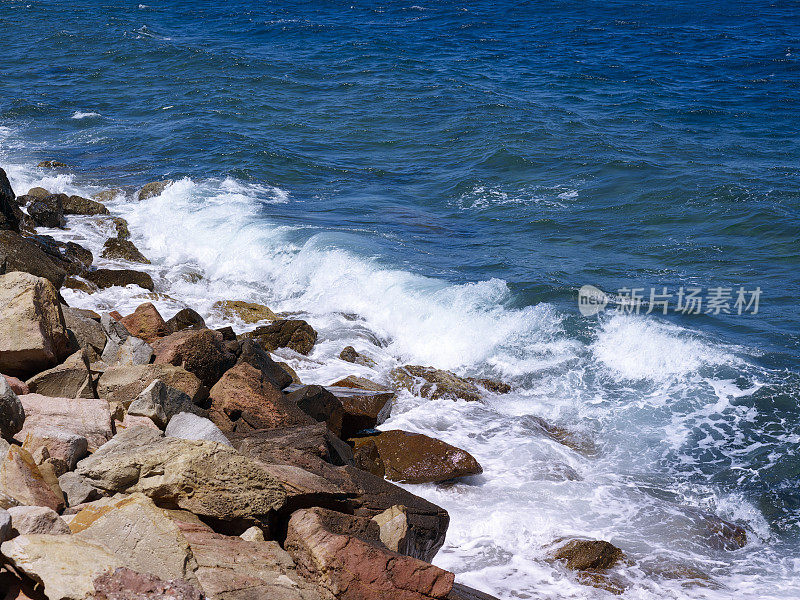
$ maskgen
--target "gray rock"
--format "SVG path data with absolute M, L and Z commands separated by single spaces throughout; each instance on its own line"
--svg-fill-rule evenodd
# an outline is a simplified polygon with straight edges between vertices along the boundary
M 0 168 L 0 229 L 7 229 L 15 231 L 19 231 L 19 221 L 13 210 L 15 203 L 15 194 L 4 170 Z
M 146 365 L 151 362 L 153 355 L 153 348 L 143 340 L 130 335 L 124 342 L 119 343 L 109 340 L 104 350 L 101 358 L 108 366 L 116 366 L 120 365 L 125 366 Z
M 7 382 L 5 378 L 0 375 L 0 437 L 9 440 L 23 428 L 25 416 L 24 409 L 19 399 Z
M 100 323 L 110 341 L 120 344 L 126 340 L 130 335 L 130 334 L 123 324 L 113 317 L 108 313 L 102 313 Z
M 98 355 L 102 354 L 107 342 L 107 336 L 103 327 L 100 323 L 93 319 L 86 317 L 80 310 L 62 305 L 62 311 L 64 318 L 65 324 L 74 339 L 76 345 L 82 348 L 90 348 Z
M 36 506 L 21 506 L 9 508 L 7 511 L 10 515 L 12 520 L 12 535 L 40 534 L 63 535 L 67 535 L 71 534 L 71 530 L 65 521 L 54 511 L 48 507 Z
M 11 516 L 7 510 L 0 508 L 0 543 L 1 543 L 11 538 L 12 520 Z
M 74 506 L 99 499 L 101 496 L 97 488 L 91 485 L 87 479 L 80 475 L 74 472 L 68 472 L 58 477 L 59 484 L 67 500 L 68 506 Z
M 163 429 L 176 414 L 193 412 L 194 406 L 190 397 L 184 392 L 168 386 L 162 381 L 158 379 L 150 384 L 131 404 L 128 409 L 128 414 L 148 417 L 152 419 L 154 423 Z
M 220 429 L 210 420 L 188 412 L 181 412 L 172 417 L 166 427 L 165 436 L 189 440 L 205 440 L 218 442 L 231 446 L 230 442 Z

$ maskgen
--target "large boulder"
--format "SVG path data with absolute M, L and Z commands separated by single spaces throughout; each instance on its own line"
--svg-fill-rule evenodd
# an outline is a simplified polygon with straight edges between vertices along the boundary
M 279 318 L 267 307 L 259 304 L 242 301 L 219 301 L 214 304 L 214 309 L 220 313 L 223 318 L 230 320 L 237 318 L 246 324 L 253 324 L 264 320 L 273 321 Z
M 27 273 L 15 272 L 0 276 L 0 330 L 3 334 L 0 338 L 0 372 L 15 376 L 28 376 L 58 364 L 69 352 L 69 340 L 57 293 L 51 282 Z
M 143 272 L 127 269 L 96 269 L 85 272 L 86 279 L 101 289 L 117 286 L 124 287 L 128 285 L 136 285 L 150 291 L 154 291 L 154 284 L 150 275 Z
M 76 195 L 72 195 L 62 200 L 63 212 L 66 215 L 108 215 L 109 211 L 102 203 Z
M 19 221 L 13 210 L 16 205 L 15 200 L 16 196 L 12 188 L 5 171 L 0 167 L 0 229 L 4 230 L 19 231 Z
M 0 274 L 18 271 L 24 272 L 47 279 L 58 289 L 63 285 L 67 274 L 65 267 L 62 262 L 52 256 L 33 240 L 22 236 L 17 232 L 9 230 L 0 230 Z
M 151 345 L 155 340 L 168 334 L 168 329 L 166 323 L 154 305 L 148 302 L 140 305 L 133 313 L 122 318 L 120 321 L 129 332 L 132 335 L 143 340 Z
M 189 440 L 203 440 L 212 441 L 228 445 L 232 444 L 223 433 L 212 421 L 208 419 L 189 412 L 182 412 L 175 415 L 171 418 L 166 426 L 165 431 L 165 436 Z
M 129 405 L 127 413 L 129 415 L 149 417 L 159 428 L 165 428 L 172 418 L 179 413 L 199 412 L 199 410 L 186 393 L 168 386 L 160 380 L 155 380 Z
M 124 366 L 111 367 L 105 370 L 98 380 L 97 388 L 98 396 L 112 402 L 120 402 L 126 407 L 150 385 L 158 379 L 168 386 L 186 393 L 195 404 L 201 404 L 208 396 L 208 390 L 195 375 L 182 368 L 173 365 L 151 364 L 146 365 Z
M 12 519 L 12 529 L 13 535 L 43 534 L 62 535 L 67 535 L 71 534 L 71 530 L 65 521 L 54 511 L 50 508 L 42 506 L 20 506 L 8 508 L 8 512 Z
M 8 440 L 12 439 L 23 427 L 25 418 L 24 408 L 16 393 L 13 391 L 5 378 L 0 375 L 0 438 Z
M 211 405 L 209 418 L 224 432 L 243 431 L 300 425 L 313 423 L 312 419 L 298 407 L 297 403 L 291 401 L 258 369 L 247 363 L 239 363 L 224 374 L 217 384 L 210 391 Z
M 107 342 L 107 336 L 101 324 L 96 320 L 86 315 L 83 311 L 62 305 L 62 312 L 70 340 L 76 347 L 88 349 L 93 356 L 98 356 L 102 354 Z
M 119 259 L 146 264 L 150 264 L 150 260 L 145 257 L 138 249 L 133 242 L 127 239 L 111 238 L 105 241 L 101 257 L 109 259 Z
M 81 398 L 96 398 L 95 379 L 89 368 L 86 354 L 86 350 L 80 350 L 70 357 L 63 364 L 37 374 L 26 382 L 30 392 L 52 397 Z
M 316 468 L 315 458 L 334 465 L 354 464 L 351 447 L 340 440 L 322 422 L 305 425 L 261 430 L 232 434 L 231 441 L 236 448 L 244 454 L 268 463 L 296 465 L 325 477 L 325 473 Z
M 260 326 L 251 332 L 244 334 L 245 337 L 257 340 L 266 351 L 271 352 L 279 348 L 289 348 L 301 354 L 308 355 L 317 340 L 317 333 L 305 320 L 278 319 L 267 325 Z
M 155 364 L 169 364 L 182 367 L 197 376 L 203 384 L 210 388 L 216 384 L 227 370 L 231 368 L 236 362 L 236 356 L 226 348 L 221 333 L 208 329 L 201 330 L 183 330 L 154 341 L 152 345 L 155 356 Z
M 406 483 L 434 483 L 482 473 L 482 468 L 470 454 L 463 450 L 439 440 L 420 434 L 396 430 L 390 430 L 371 436 L 357 438 L 353 440 L 356 465 L 378 476 L 384 476 L 391 480 Z
M 400 555 L 389 550 L 380 542 L 377 525 L 374 521 L 318 508 L 295 511 L 289 522 L 285 548 L 295 561 L 300 572 L 340 600 L 381 600 L 389 597 L 395 600 L 420 600 L 445 599 L 452 590 L 454 575 L 417 559 Z
M 286 494 L 280 483 L 253 462 L 226 445 L 205 441 L 191 441 L 175 438 L 166 438 L 159 432 L 146 428 L 136 427 L 121 432 L 95 453 L 78 464 L 76 473 L 84 477 L 91 485 L 107 494 L 142 492 L 161 506 L 182 508 L 199 516 L 224 521 L 268 525 L 271 515 L 286 503 Z
M 102 399 L 88 398 L 69 398 L 49 397 L 33 393 L 19 397 L 25 411 L 25 422 L 22 429 L 16 436 L 17 441 L 24 442 L 27 436 L 51 437 L 54 431 L 71 434 L 86 438 L 89 450 L 94 451 L 111 439 L 113 432 L 111 416 L 108 402 Z
M 165 581 L 153 575 L 140 573 L 126 567 L 120 567 L 112 571 L 108 571 L 93 580 L 94 594 L 90 600 L 205 600 L 205 595 L 196 587 L 184 580 L 176 579 Z
M 28 452 L 20 447 L 1 441 L 0 445 L 4 446 L 6 450 L 0 450 L 0 457 L 4 457 L 0 463 L 0 492 L 11 498 L 22 505 L 49 507 L 58 512 L 64 508 L 64 499 L 56 478 L 46 471 L 42 471 Z
M 254 340 L 248 339 L 244 339 L 236 344 L 237 350 L 236 349 L 237 357 L 239 362 L 246 362 L 260 370 L 274 385 L 280 389 L 284 389 L 292 383 L 292 377 L 284 368 L 271 358 L 269 354 Z
M 461 399 L 469 401 L 479 401 L 486 390 L 495 393 L 507 393 L 512 390 L 507 384 L 489 379 L 463 378 L 451 372 L 417 365 L 408 365 L 391 370 L 390 376 L 396 386 L 406 389 L 421 396 L 435 399 L 440 398 Z
M 67 196 L 63 194 L 51 194 L 51 195 L 30 203 L 27 208 L 28 214 L 33 220 L 36 226 L 54 228 L 63 228 L 67 225 L 64 217 L 63 202 Z

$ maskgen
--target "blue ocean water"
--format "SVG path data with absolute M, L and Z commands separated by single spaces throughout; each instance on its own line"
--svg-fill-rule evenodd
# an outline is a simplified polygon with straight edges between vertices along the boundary
M 564 534 L 604 535 L 622 547 L 637 566 L 628 569 L 628 597 L 800 597 L 800 318 L 800 2 L 551 2 L 219 3 L 168 1 L 145 4 L 6 0 L 0 3 L 0 158 L 19 194 L 37 182 L 54 190 L 95 190 L 169 178 L 177 182 L 160 197 L 144 203 L 122 198 L 112 208 L 128 218 L 166 292 L 212 315 L 212 301 L 234 295 L 305 313 L 323 335 L 311 365 L 293 358 L 304 380 L 328 383 L 353 367 L 330 361 L 346 342 L 372 353 L 382 367 L 362 374 L 379 380 L 395 363 L 414 362 L 509 380 L 519 393 L 482 407 L 401 399 L 390 425 L 436 434 L 472 451 L 486 467 L 483 477 L 453 489 L 416 488 L 454 514 L 449 543 L 437 560 L 464 581 L 503 597 L 600 597 L 604 592 L 579 585 L 544 559 L 546 543 Z M 758 314 L 580 315 L 576 291 L 586 283 L 610 292 L 625 288 L 761 288 Z M 749 542 L 742 550 L 722 551 L 703 544 L 683 506 L 702 508 L 748 527 Z M 569 452 L 542 435 L 531 416 L 542 416 L 585 433 L 601 450 L 591 457 Z M 68 300 L 111 309 L 119 300 L 101 295 Z M 32 166 L 52 158 L 71 166 L 61 176 Z M 189 264 L 205 277 L 192 286 L 180 277 Z M 575 470 L 582 481 L 554 477 L 560 463 Z

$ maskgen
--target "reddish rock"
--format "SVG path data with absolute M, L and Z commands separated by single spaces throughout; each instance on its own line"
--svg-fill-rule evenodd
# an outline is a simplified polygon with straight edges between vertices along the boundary
M 220 333 L 209 329 L 201 330 L 185 330 L 174 333 L 164 338 L 154 341 L 152 345 L 155 356 L 155 364 L 170 364 L 182 367 L 191 373 L 195 374 L 205 386 L 210 388 L 216 384 L 227 370 L 231 368 L 236 362 L 236 356 L 227 349 Z
M 258 369 L 247 363 L 239 363 L 225 373 L 219 381 L 210 391 L 211 405 L 209 418 L 224 432 L 257 430 L 310 424 L 314 421 L 299 408 L 296 403 L 291 401 Z
M 417 483 L 440 482 L 460 477 L 482 473 L 482 469 L 478 462 L 467 452 L 444 442 L 424 435 L 397 430 L 391 430 L 372 436 L 354 439 L 354 457 L 357 465 L 373 474 L 386 477 L 391 480 L 406 483 Z
M 119 320 L 132 335 L 143 340 L 152 345 L 155 340 L 166 335 L 167 331 L 166 323 L 154 305 L 148 302 L 140 305 L 133 313 L 124 317 Z
M 30 391 L 27 385 L 22 381 L 18 378 L 6 375 L 2 375 L 13 392 L 19 395 L 28 394 Z
M 29 434 L 45 438 L 53 430 L 60 432 L 73 434 L 86 438 L 90 450 L 94 451 L 113 437 L 111 417 L 108 401 L 101 399 L 71 398 L 57 398 L 44 396 L 37 394 L 27 394 L 19 397 L 25 411 L 26 418 L 22 429 L 14 438 L 23 443 Z
M 93 583 L 95 591 L 94 595 L 89 598 L 93 600 L 202 600 L 206 597 L 201 591 L 184 580 L 174 580 L 164 581 L 152 575 L 139 573 L 125 567 L 120 567 L 112 572 L 108 572 L 95 579 Z
M 0 466 L 0 492 L 13 499 L 23 505 L 32 506 L 45 506 L 58 512 L 64 508 L 65 504 L 63 496 L 58 488 L 58 481 L 54 482 L 41 471 L 30 454 L 18 446 L 10 446 Z
M 377 524 L 370 520 L 317 508 L 297 511 L 290 518 L 285 547 L 296 563 L 299 571 L 341 600 L 426 600 L 447 598 L 453 587 L 454 575 L 417 559 L 400 555 L 389 550 L 380 542 Z

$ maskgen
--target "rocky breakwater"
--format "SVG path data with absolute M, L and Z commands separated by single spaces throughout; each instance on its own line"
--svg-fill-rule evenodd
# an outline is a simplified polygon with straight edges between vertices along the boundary
M 52 194 L 38 187 L 17 198 L 0 169 L 0 511 L 0 588 L 8 599 L 88 600 L 152 598 L 242 600 L 261 598 L 309 600 L 415 600 L 487 597 L 455 583 L 453 574 L 429 564 L 445 540 L 449 517 L 445 510 L 388 481 L 440 481 L 480 473 L 480 466 L 467 452 L 422 435 L 374 430 L 389 414 L 395 391 L 354 377 L 330 387 L 298 384 L 297 376 L 276 362 L 269 352 L 286 347 L 307 355 L 318 336 L 307 322 L 279 317 L 263 306 L 234 301 L 222 306 L 233 322 L 267 322 L 246 335 L 207 328 L 201 316 L 188 307 L 167 321 L 150 302 L 127 314 L 95 312 L 68 307 L 58 291 L 65 285 L 91 293 L 98 288 L 134 284 L 153 291 L 152 278 L 135 270 L 94 268 L 91 251 L 36 234 L 35 226 L 66 227 L 70 213 L 111 220 L 106 207 L 96 200 Z M 106 242 L 104 254 L 134 262 L 148 262 L 128 238 L 127 225 L 115 221 L 119 236 Z

